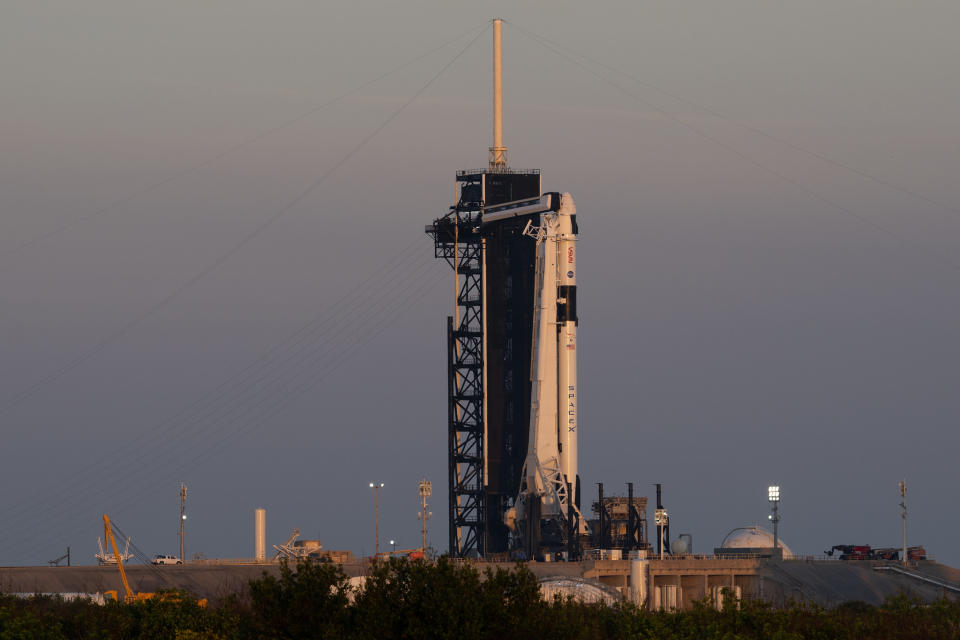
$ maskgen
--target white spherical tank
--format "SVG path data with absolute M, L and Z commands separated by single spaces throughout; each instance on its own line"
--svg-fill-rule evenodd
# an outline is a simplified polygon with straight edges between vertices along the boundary
M 772 533 L 758 526 L 753 526 L 749 527 L 742 527 L 734 529 L 725 537 L 720 546 L 723 549 L 772 549 L 774 541 Z M 777 544 L 783 551 L 783 557 L 793 557 L 794 555 L 790 549 L 781 538 Z

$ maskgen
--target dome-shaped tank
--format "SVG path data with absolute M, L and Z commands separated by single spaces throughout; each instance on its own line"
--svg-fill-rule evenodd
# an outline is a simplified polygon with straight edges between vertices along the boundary
M 571 597 L 578 601 L 586 603 L 601 602 L 612 605 L 624 599 L 616 588 L 602 583 L 597 580 L 572 576 L 548 576 L 539 579 L 539 587 L 544 598 L 548 601 L 552 601 L 557 594 L 563 598 Z
M 751 526 L 749 527 L 742 527 L 733 529 L 723 540 L 720 546 L 721 549 L 772 549 L 774 545 L 773 536 L 769 531 L 758 526 Z M 782 539 L 778 539 L 778 545 L 783 551 L 783 557 L 793 557 L 793 553 Z

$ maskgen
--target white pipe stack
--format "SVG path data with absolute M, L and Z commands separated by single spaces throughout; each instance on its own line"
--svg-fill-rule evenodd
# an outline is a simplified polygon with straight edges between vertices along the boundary
M 631 598 L 634 604 L 641 608 L 646 608 L 646 603 L 648 596 L 648 583 L 649 563 L 646 550 L 631 551 L 630 560 L 630 588 Z
M 263 563 L 266 559 L 266 510 L 262 508 L 255 509 L 255 560 Z

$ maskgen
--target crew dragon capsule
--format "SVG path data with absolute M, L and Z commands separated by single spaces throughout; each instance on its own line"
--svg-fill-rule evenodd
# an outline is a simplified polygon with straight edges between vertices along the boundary
M 507 203 L 486 210 L 484 222 L 515 216 L 540 213 L 540 224 L 528 223 L 523 233 L 537 242 L 532 350 L 530 426 L 527 453 L 523 467 L 519 492 L 513 507 L 508 510 L 505 520 L 518 539 L 523 539 L 531 550 L 539 546 L 553 547 L 562 545 L 569 529 L 569 518 L 575 518 L 578 523 L 576 534 L 587 532 L 575 501 L 578 487 L 578 391 L 577 368 L 576 244 L 577 236 L 576 210 L 571 194 L 548 193 L 537 199 Z

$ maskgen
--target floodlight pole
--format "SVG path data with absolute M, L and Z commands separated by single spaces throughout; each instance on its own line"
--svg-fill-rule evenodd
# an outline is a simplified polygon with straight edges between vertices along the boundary
M 662 507 L 655 510 L 655 525 L 657 526 L 659 533 L 659 559 L 664 560 L 664 546 L 665 532 L 668 526 L 669 518 L 667 511 Z
M 778 523 L 779 519 L 778 510 L 778 502 L 774 501 L 772 506 L 773 514 L 773 521 L 774 541 L 773 546 L 775 550 L 779 547 L 778 535 Z
M 778 538 L 778 525 L 779 519 L 778 507 L 780 499 L 780 486 L 768 486 L 768 499 L 771 504 L 772 511 L 771 520 L 773 524 L 773 554 L 776 558 L 778 554 L 779 543 Z

